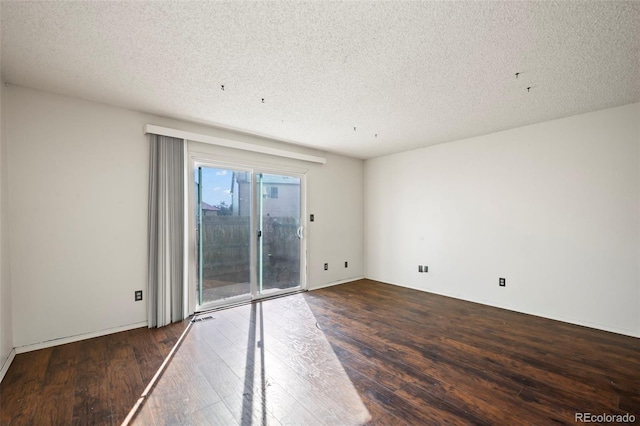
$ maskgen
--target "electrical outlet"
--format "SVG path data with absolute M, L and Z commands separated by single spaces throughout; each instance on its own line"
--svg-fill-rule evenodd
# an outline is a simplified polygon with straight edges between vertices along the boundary
M 499 278 L 499 286 L 504 287 L 506 286 L 506 279 L 504 278 Z
M 134 292 L 134 301 L 142 301 L 143 299 L 143 291 L 141 290 L 139 290 Z
M 348 268 L 348 261 L 345 261 L 344 263 L 344 267 L 347 268 Z
M 423 272 L 423 267 L 422 265 L 418 265 L 418 272 L 421 273 Z
M 325 271 L 328 270 L 328 263 L 325 263 L 324 265 L 324 269 Z

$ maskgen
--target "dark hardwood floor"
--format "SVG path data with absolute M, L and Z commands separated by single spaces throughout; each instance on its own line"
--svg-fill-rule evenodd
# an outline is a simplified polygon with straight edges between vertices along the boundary
M 174 356 L 133 419 L 132 424 L 254 425 L 441 424 L 575 424 L 576 413 L 635 415 L 635 423 L 640 425 L 640 339 L 618 335 L 366 280 L 200 315 L 190 329 Z M 124 419 L 184 328 L 185 323 L 158 330 L 142 329 L 18 355 L 0 386 L 1 424 L 118 424 Z
M 123 420 L 176 342 L 189 322 L 185 321 L 159 329 L 142 328 L 16 355 L 14 360 L 0 385 L 0 425 L 119 425 Z

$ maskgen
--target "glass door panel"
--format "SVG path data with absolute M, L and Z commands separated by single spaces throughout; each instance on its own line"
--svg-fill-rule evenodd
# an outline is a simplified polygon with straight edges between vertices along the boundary
M 197 303 L 198 307 L 230 303 L 251 297 L 251 247 L 252 243 L 251 208 L 251 172 L 211 167 L 195 167 L 196 211 L 196 239 Z
M 301 286 L 301 241 L 302 237 L 301 216 L 301 178 L 274 174 L 261 173 L 256 175 L 257 214 L 259 227 L 258 232 L 258 256 L 257 293 L 260 295 L 280 290 L 294 289 Z

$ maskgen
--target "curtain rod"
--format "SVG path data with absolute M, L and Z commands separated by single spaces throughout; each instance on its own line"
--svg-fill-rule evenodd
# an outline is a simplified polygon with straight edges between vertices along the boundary
M 326 164 L 326 158 L 317 156 L 309 155 L 291 151 L 243 142 L 195 133 L 149 124 L 144 127 L 144 134 L 154 134 L 199 142 L 237 149 L 283 157 L 321 164 Z

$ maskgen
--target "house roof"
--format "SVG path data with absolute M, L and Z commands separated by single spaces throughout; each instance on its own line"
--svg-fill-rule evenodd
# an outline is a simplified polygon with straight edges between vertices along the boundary
M 220 209 L 219 207 L 213 206 L 205 202 L 202 202 L 202 210 L 213 211 L 220 211 Z

